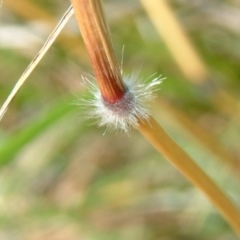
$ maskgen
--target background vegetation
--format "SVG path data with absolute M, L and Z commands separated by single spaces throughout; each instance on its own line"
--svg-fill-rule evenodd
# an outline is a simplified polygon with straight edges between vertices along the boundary
M 50 50 L 29 78 L 10 106 L 0 125 L 0 239 L 20 239 L 83 240 L 159 239 L 163 240 L 174 239 L 211 239 L 229 240 L 236 239 L 235 235 L 219 214 L 203 195 L 190 184 L 167 162 L 150 145 L 140 134 L 133 130 L 128 134 L 111 132 L 104 135 L 105 130 L 82 120 L 85 114 L 74 102 L 85 95 L 81 82 L 81 75 L 92 73 L 91 66 L 76 23 L 73 18 Z M 123 67 L 125 73 L 139 71 L 142 79 L 146 79 L 155 72 L 167 78 L 162 84 L 159 96 L 152 106 L 153 114 L 168 132 L 225 191 L 238 204 L 240 200 L 239 181 L 239 163 L 240 145 L 239 141 L 240 41 L 239 1 L 173 0 L 169 2 L 175 15 L 187 34 L 201 60 L 209 73 L 201 78 L 199 83 L 183 74 L 162 38 L 158 34 L 139 1 L 103 1 L 112 35 L 113 43 L 120 63 L 123 45 L 125 45 Z M 0 103 L 5 100 L 18 78 L 43 44 L 49 34 L 69 5 L 69 1 L 13 0 L 4 0 L 0 11 Z

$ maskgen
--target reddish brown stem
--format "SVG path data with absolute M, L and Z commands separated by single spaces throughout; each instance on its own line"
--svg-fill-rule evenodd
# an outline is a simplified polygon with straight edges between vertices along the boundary
M 103 98 L 110 103 L 114 103 L 121 99 L 125 93 L 125 87 L 123 83 L 118 65 L 115 58 L 111 41 L 109 36 L 107 27 L 105 21 L 101 4 L 99 0 L 71 0 L 74 8 L 76 18 L 85 44 L 90 57 L 95 75 Z

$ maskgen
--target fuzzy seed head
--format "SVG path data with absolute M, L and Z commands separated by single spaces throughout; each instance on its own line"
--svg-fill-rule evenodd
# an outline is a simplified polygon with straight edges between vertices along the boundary
M 155 96 L 154 92 L 159 89 L 159 85 L 163 80 L 163 78 L 159 77 L 154 78 L 150 83 L 139 83 L 138 78 L 138 74 L 131 74 L 133 75 L 124 78 L 124 83 L 126 87 L 126 91 L 122 98 L 114 103 L 110 103 L 105 100 L 102 96 L 97 86 L 90 81 L 86 78 L 83 78 L 84 85 L 90 90 L 91 95 L 90 99 L 85 99 L 78 103 L 88 109 L 86 110 L 87 118 L 91 119 L 92 118 L 96 119 L 95 123 L 99 126 L 106 126 L 108 130 L 118 130 L 128 132 L 131 128 L 135 128 L 139 125 L 138 121 L 144 120 L 148 120 L 150 114 L 149 112 L 148 103 L 153 100 Z

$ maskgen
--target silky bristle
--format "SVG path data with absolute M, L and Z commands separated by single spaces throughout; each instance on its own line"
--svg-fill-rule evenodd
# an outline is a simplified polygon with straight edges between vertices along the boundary
M 78 103 L 87 108 L 86 112 L 87 118 L 95 118 L 98 126 L 106 126 L 108 130 L 121 130 L 127 132 L 132 128 L 136 128 L 139 124 L 138 121 L 144 120 L 148 119 L 150 114 L 148 106 L 148 103 L 153 100 L 155 96 L 154 92 L 159 89 L 159 85 L 163 80 L 165 78 L 158 77 L 154 79 L 149 83 L 139 83 L 137 74 L 132 75 L 124 78 L 124 82 L 126 86 L 126 91 L 122 98 L 113 104 L 108 102 L 104 100 L 97 86 L 90 81 L 84 77 L 84 85 L 89 89 L 91 94 L 91 98 L 87 100 L 83 100 Z

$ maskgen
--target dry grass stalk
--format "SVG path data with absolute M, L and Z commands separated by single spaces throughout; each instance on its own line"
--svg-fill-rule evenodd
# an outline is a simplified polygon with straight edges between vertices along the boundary
M 218 209 L 240 236 L 240 213 L 238 209 L 232 202 L 216 185 L 194 161 L 172 140 L 164 130 L 156 121 L 152 116 L 149 121 L 140 123 L 139 130 L 159 152 L 175 166 L 183 175 L 206 195 Z
M 61 20 L 60 20 L 58 24 L 50 35 L 45 43 L 41 49 L 38 53 L 33 59 L 21 76 L 14 87 L 10 94 L 7 98 L 5 102 L 3 104 L 0 110 L 0 121 L 7 110 L 7 109 L 9 105 L 17 93 L 23 85 L 31 73 L 41 60 L 51 46 L 54 42 L 61 31 L 65 25 L 74 13 L 72 7 L 69 7 L 69 8 L 63 16 Z
M 169 49 L 180 69 L 187 78 L 194 83 L 201 84 L 204 88 L 211 89 L 211 101 L 217 109 L 232 118 L 234 117 L 239 118 L 240 115 L 238 110 L 239 108 L 239 103 L 238 98 L 234 96 L 229 92 L 225 89 L 220 89 L 217 85 L 215 86 L 213 82 L 208 81 L 211 76 L 208 69 L 203 60 L 202 60 L 181 26 L 178 22 L 173 12 L 169 6 L 166 0 L 141 0 L 142 4 L 155 27 Z
M 187 78 L 197 83 L 203 83 L 206 79 L 208 75 L 207 69 L 203 62 L 199 57 L 183 30 L 179 24 L 165 0 L 141 0 L 141 2 L 160 35 L 163 39 L 180 68 Z
M 44 21 L 45 24 L 46 22 L 46 27 L 47 28 L 43 29 L 47 31 L 54 28 L 56 24 L 56 19 L 52 16 L 53 15 L 45 10 L 47 9 L 42 8 L 39 6 L 34 2 L 27 0 L 21 0 L 21 2 L 17 2 L 14 0 L 9 0 L 4 2 L 4 6 L 7 6 L 11 12 L 12 12 L 21 18 L 28 21 L 37 21 L 35 20 Z M 70 55 L 74 57 L 80 57 L 85 58 L 84 53 L 85 55 L 85 46 L 79 44 L 79 37 L 76 35 L 69 32 L 62 32 L 56 40 L 56 43 L 61 45 L 62 48 Z
M 72 0 L 72 2 L 76 15 L 77 20 L 85 43 L 90 56 L 96 77 L 104 103 L 107 101 L 107 105 L 106 108 L 110 106 L 110 111 L 115 111 L 115 104 L 119 102 L 128 93 L 129 89 L 125 88 L 118 66 L 115 59 L 114 54 L 108 33 L 102 10 L 101 5 L 99 0 Z M 138 129 L 161 154 L 162 154 L 174 165 L 198 188 L 203 191 L 218 209 L 234 229 L 240 234 L 240 214 L 238 209 L 231 201 L 216 185 L 194 162 L 167 134 L 155 120 L 151 117 L 142 118 L 137 115 L 138 119 Z
M 115 57 L 113 53 L 112 45 L 108 34 L 108 30 L 102 12 L 101 4 L 98 0 L 94 1 L 82 1 L 72 0 L 72 3 L 82 36 L 90 57 L 95 75 L 102 95 L 105 100 L 112 103 L 118 100 L 124 95 L 125 89 L 120 72 Z

